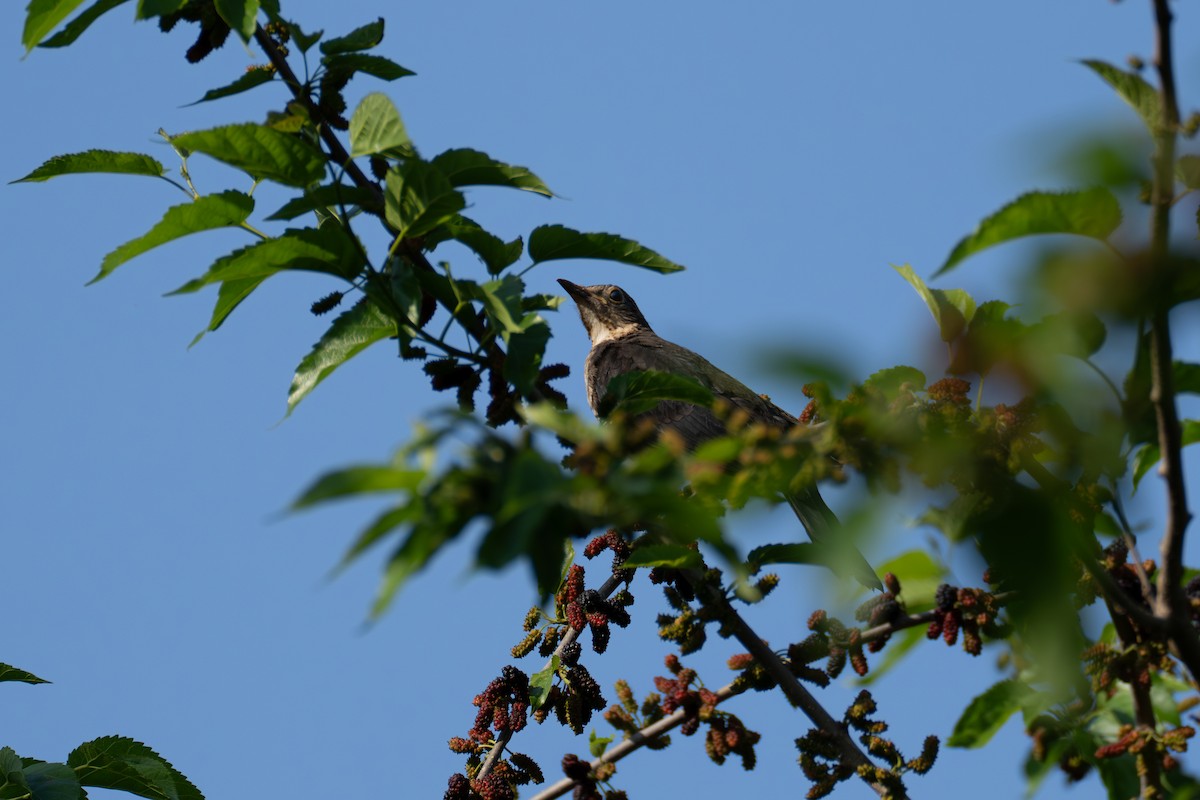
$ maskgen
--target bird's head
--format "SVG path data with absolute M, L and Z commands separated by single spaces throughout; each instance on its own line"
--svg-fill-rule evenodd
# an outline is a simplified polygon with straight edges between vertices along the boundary
M 640 331 L 651 331 L 650 327 L 633 298 L 620 287 L 613 285 L 580 286 L 564 279 L 557 280 L 576 303 L 582 320 L 593 346 L 605 341 Z

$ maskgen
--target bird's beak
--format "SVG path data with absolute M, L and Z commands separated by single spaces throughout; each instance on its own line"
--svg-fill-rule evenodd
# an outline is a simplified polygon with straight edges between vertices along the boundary
M 586 288 L 565 279 L 559 278 L 558 282 L 577 304 L 590 304 L 591 300 L 591 295 Z

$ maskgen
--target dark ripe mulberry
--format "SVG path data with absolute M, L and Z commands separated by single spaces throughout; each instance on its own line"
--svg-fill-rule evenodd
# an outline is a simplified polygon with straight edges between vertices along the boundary
M 471 782 L 471 787 L 482 800 L 514 800 L 515 794 L 512 786 L 498 774 L 493 773 Z
M 948 611 L 954 608 L 954 606 L 958 599 L 958 589 L 950 584 L 941 584 L 936 591 L 935 597 L 935 601 L 937 609 L 943 611 Z
M 610 638 L 611 630 L 607 623 L 603 625 L 591 625 L 591 638 L 593 651 L 598 654 L 602 654 L 606 651 Z
M 578 663 L 578 660 L 581 654 L 582 648 L 577 639 L 563 646 L 560 652 L 560 656 L 562 663 L 568 666 L 573 666 Z
M 952 611 L 944 613 L 942 624 L 942 635 L 943 639 L 947 645 L 954 645 L 957 641 L 959 630 L 959 617 Z
M 444 795 L 444 800 L 469 800 L 471 790 L 470 783 L 466 776 L 460 773 L 456 773 L 451 775 L 448 781 L 448 787 Z
M 574 781 L 581 782 L 587 780 L 591 770 L 590 764 L 588 762 L 581 760 L 579 756 L 575 754 L 566 754 L 563 758 L 561 764 L 564 775 Z
M 345 295 L 339 291 L 334 291 L 313 303 L 310 308 L 311 313 L 316 316 L 320 316 L 330 311 L 338 306 Z

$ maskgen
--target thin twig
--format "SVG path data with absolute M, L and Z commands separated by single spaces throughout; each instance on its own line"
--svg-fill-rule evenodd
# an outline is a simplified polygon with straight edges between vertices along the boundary
M 496 738 L 492 747 L 475 776 L 476 780 L 483 778 L 490 773 L 502 755 L 513 734 L 511 730 L 505 730 Z M 560 657 L 563 649 L 578 638 L 580 632 L 568 626 L 567 631 L 561 638 L 554 652 L 543 669 L 549 667 L 555 657 Z M 625 578 L 617 574 L 613 574 L 602 584 L 598 591 L 602 597 L 607 598 L 621 585 L 626 582 Z
M 1113 485 L 1111 504 L 1117 516 L 1122 532 L 1123 539 L 1130 554 L 1130 558 L 1142 589 L 1144 599 L 1148 605 L 1153 606 L 1155 599 L 1155 592 L 1148 575 L 1143 565 L 1143 559 L 1137 546 L 1136 538 L 1125 512 L 1117 487 Z
M 834 719 L 790 670 L 782 658 L 767 645 L 732 606 L 719 586 L 713 586 L 700 571 L 686 571 L 687 576 L 699 596 L 716 611 L 729 631 L 768 673 L 791 703 L 798 708 L 835 743 L 841 757 L 846 764 L 856 769 L 863 766 L 875 767 L 851 737 L 845 725 Z M 880 797 L 893 796 L 887 788 L 877 781 L 866 781 Z
M 681 725 L 688 717 L 688 710 L 681 708 L 662 719 L 635 732 L 628 738 L 608 749 L 599 757 L 590 762 L 591 772 L 607 763 L 615 763 L 639 749 L 649 742 Z M 564 778 L 542 790 L 530 800 L 552 800 L 571 791 L 577 782 L 570 778 Z M 731 683 L 715 691 L 717 705 L 745 691 L 737 688 Z

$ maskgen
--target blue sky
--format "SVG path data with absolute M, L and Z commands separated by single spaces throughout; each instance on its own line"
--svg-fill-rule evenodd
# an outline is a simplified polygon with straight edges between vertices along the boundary
M 246 239 L 232 231 L 181 240 L 132 261 L 100 284 L 85 288 L 106 252 L 147 230 L 179 196 L 167 183 L 132 177 L 84 176 L 0 188 L 7 377 L 0 401 L 6 579 L 0 589 L 9 620 L 2 659 L 54 681 L 52 686 L 5 685 L 0 740 L 24 755 L 59 761 L 78 742 L 113 732 L 143 740 L 163 753 L 210 797 L 438 795 L 461 762 L 442 743 L 471 726 L 471 699 L 506 662 L 534 593 L 526 571 L 472 574 L 469 547 L 457 547 L 411 584 L 382 622 L 363 627 L 379 564 L 369 557 L 332 581 L 328 573 L 373 507 L 347 504 L 293 517 L 283 510 L 324 469 L 388 457 L 426 411 L 443 403 L 415 368 L 382 345 L 341 370 L 280 425 L 292 370 L 326 325 L 306 309 L 332 287 L 315 276 L 284 276 L 263 288 L 218 332 L 187 348 L 207 319 L 212 295 L 160 298 Z M 857 377 L 899 362 L 939 369 L 929 313 L 888 264 L 909 263 L 927 278 L 978 219 L 1027 189 L 1069 186 L 1055 166 L 1085 130 L 1134 130 L 1135 117 L 1075 59 L 1149 56 L 1151 34 L 1146 4 L 1025 0 L 998 5 L 941 1 L 916 4 L 666 3 L 327 3 L 290 1 L 283 8 L 305 27 L 337 35 L 383 14 L 389 32 L 379 51 L 419 74 L 388 85 L 358 77 L 349 98 L 382 89 L 396 101 L 422 154 L 465 145 L 534 169 L 562 198 L 551 200 L 487 189 L 472 192 L 472 217 L 510 239 L 548 221 L 636 238 L 689 268 L 669 277 L 596 261 L 541 265 L 526 276 L 532 288 L 559 293 L 554 278 L 623 284 L 661 334 L 692 347 L 793 410 L 803 406 L 797 382 L 772 374 L 750 354 L 778 343 L 838 363 Z M 195 31 L 183 25 L 167 37 L 118 8 L 67 50 L 39 50 L 20 60 L 21 8 L 4 7 L 10 57 L 0 62 L 0 95 L 9 114 L 0 178 L 14 180 L 53 155 L 96 148 L 150 152 L 175 169 L 175 158 L 153 135 L 256 119 L 285 100 L 278 84 L 218 103 L 183 106 L 263 60 L 233 42 L 194 68 L 182 59 Z M 616 780 L 633 793 L 794 793 L 803 783 L 791 741 L 808 727 L 775 696 L 740 698 L 731 709 L 764 735 L 756 772 L 708 763 L 699 738 L 623 761 Z M 947 736 L 962 705 L 998 677 L 990 661 L 930 645 L 875 688 L 899 747 L 915 753 L 926 733 Z M 945 751 L 934 772 L 909 784 L 918 796 L 949 796 L 968 781 L 997 797 L 1018 795 L 1026 737 L 1011 723 L 990 750 Z M 610 653 L 588 662 L 604 687 L 625 676 L 644 694 L 668 651 L 649 628 L 663 601 L 641 584 L 633 629 L 615 632 Z M 766 639 L 784 644 L 811 609 L 825 604 L 824 577 L 798 569 L 755 618 Z M 966 287 L 980 300 L 1011 296 L 1030 248 L 1015 244 L 978 257 L 937 285 Z M 585 335 L 570 307 L 553 317 L 549 359 L 574 365 L 565 390 L 581 410 Z M 553 772 L 563 752 L 586 752 L 586 742 L 550 727 L 528 731 L 514 744 Z M 1185 101 L 1200 62 L 1197 17 L 1180 6 L 1178 65 Z M 744 521 L 748 545 L 790 536 L 796 522 L 785 511 Z M 201 191 L 247 187 L 241 177 L 197 156 L 190 166 Z M 876 561 L 927 541 L 900 519 L 871 555 Z M 724 641 L 691 660 L 714 687 L 728 681 Z M 1182 355 L 1196 358 L 1196 320 L 1181 320 Z M 847 684 L 822 695 L 836 712 L 854 695 Z M 260 192 L 257 220 L 283 202 Z M 460 274 L 483 270 L 471 258 L 456 259 Z M 979 578 L 960 557 L 960 582 Z M 1065 791 L 1053 774 L 1041 796 Z M 1154 525 L 1149 501 L 1134 509 Z M 859 785 L 838 796 L 869 796 Z

